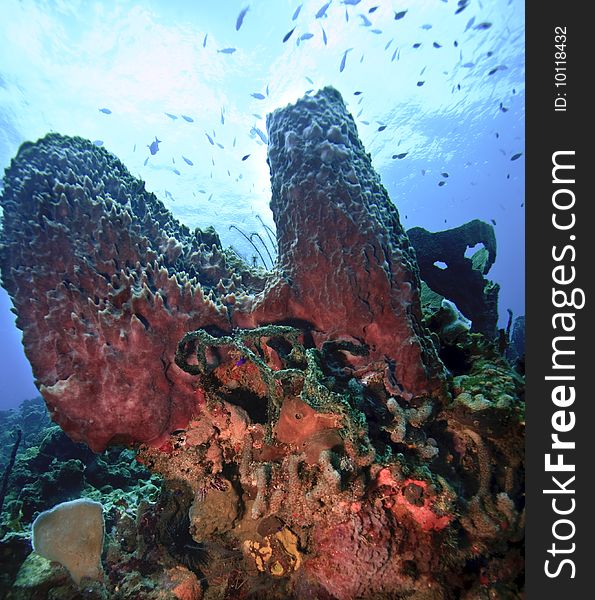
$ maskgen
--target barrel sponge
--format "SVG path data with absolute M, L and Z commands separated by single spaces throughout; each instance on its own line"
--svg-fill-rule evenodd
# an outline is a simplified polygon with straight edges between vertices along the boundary
M 83 498 L 61 503 L 48 510 L 41 513 L 35 520 L 32 527 L 32 543 L 34 551 L 47 559 L 58 562 L 66 567 L 77 584 L 85 577 L 93 579 L 100 579 L 102 575 L 101 556 L 104 537 L 104 526 L 103 509 L 101 503 Z

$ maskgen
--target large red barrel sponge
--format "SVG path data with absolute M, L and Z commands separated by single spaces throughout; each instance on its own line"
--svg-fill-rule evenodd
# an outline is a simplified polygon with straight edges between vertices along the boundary
M 54 419 L 74 440 L 84 441 L 98 452 L 111 442 L 144 442 L 156 444 L 173 430 L 184 426 L 196 411 L 198 395 L 188 376 L 172 362 L 178 342 L 187 331 L 206 326 L 229 328 L 228 291 L 242 286 L 242 276 L 256 291 L 262 286 L 256 275 L 234 271 L 213 230 L 191 232 L 174 220 L 164 206 L 111 154 L 85 140 L 51 134 L 35 143 L 25 143 L 7 170 L 1 202 L 4 212 L 0 257 L 3 285 L 11 296 L 17 315 L 17 326 L 23 330 L 23 343 L 39 388 Z

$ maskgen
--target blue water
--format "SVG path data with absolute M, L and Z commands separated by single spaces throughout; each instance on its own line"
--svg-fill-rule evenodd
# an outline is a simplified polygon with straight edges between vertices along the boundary
M 266 133 L 265 114 L 327 84 L 339 89 L 356 121 L 361 137 L 406 227 L 421 226 L 433 231 L 453 227 L 475 218 L 496 222 L 498 258 L 488 277 L 500 283 L 500 326 L 506 326 L 507 308 L 524 315 L 524 155 L 511 162 L 511 157 L 524 151 L 524 3 L 520 0 L 470 0 L 462 11 L 456 0 L 364 0 L 352 6 L 333 0 L 322 18 L 315 18 L 325 1 L 270 0 L 182 1 L 3 0 L 0 31 L 0 167 L 6 167 L 22 142 L 39 138 L 50 131 L 87 137 L 116 154 L 179 219 L 191 227 L 214 224 L 225 245 L 232 245 L 249 260 L 253 251 L 232 225 L 265 234 L 259 218 L 273 228 L 266 147 L 254 127 Z M 4 290 L 0 292 L 0 407 L 13 406 L 36 393 Z M 250 8 L 236 31 L 237 16 L 246 5 Z M 157 137 L 161 142 L 155 156 L 147 148 Z M 296 20 L 291 19 L 299 5 L 303 5 Z M 349 48 L 342 73 L 339 66 Z M 408 11 L 396 21 L 395 12 Z M 235 47 L 234 53 L 216 52 Z M 295 27 L 286 43 L 283 37 Z

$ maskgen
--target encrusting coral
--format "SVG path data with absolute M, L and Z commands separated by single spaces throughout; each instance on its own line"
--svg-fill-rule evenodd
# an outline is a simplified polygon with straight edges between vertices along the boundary
M 484 338 L 461 327 L 446 339 L 443 328 L 431 334 L 423 319 L 416 255 L 337 91 L 326 88 L 268 116 L 272 203 L 279 245 L 278 263 L 272 272 L 247 267 L 233 252 L 223 249 L 213 229 L 191 231 L 176 222 L 159 201 L 110 154 L 82 139 L 53 135 L 23 146 L 7 171 L 2 201 L 4 216 L 0 257 L 4 285 L 12 296 L 34 373 L 54 420 L 73 438 L 99 450 L 118 441 L 136 445 L 140 462 L 168 482 L 159 502 L 140 506 L 134 547 L 115 540 L 107 558 L 108 586 L 151 562 L 154 582 L 159 568 L 172 580 L 192 570 L 195 598 L 312 598 L 335 600 L 390 598 L 518 597 L 523 523 L 522 381 Z M 444 343 L 461 359 L 443 366 Z

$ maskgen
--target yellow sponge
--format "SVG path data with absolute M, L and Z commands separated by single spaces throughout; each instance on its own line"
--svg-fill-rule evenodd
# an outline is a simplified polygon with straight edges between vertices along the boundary
M 88 499 L 84 498 L 61 503 L 49 510 L 41 513 L 35 520 L 32 527 L 32 542 L 34 551 L 49 560 L 59 562 L 68 569 L 77 585 L 84 576 L 93 579 L 101 579 L 103 572 L 101 562 L 101 558 L 104 536 L 104 522 L 102 504 Z

